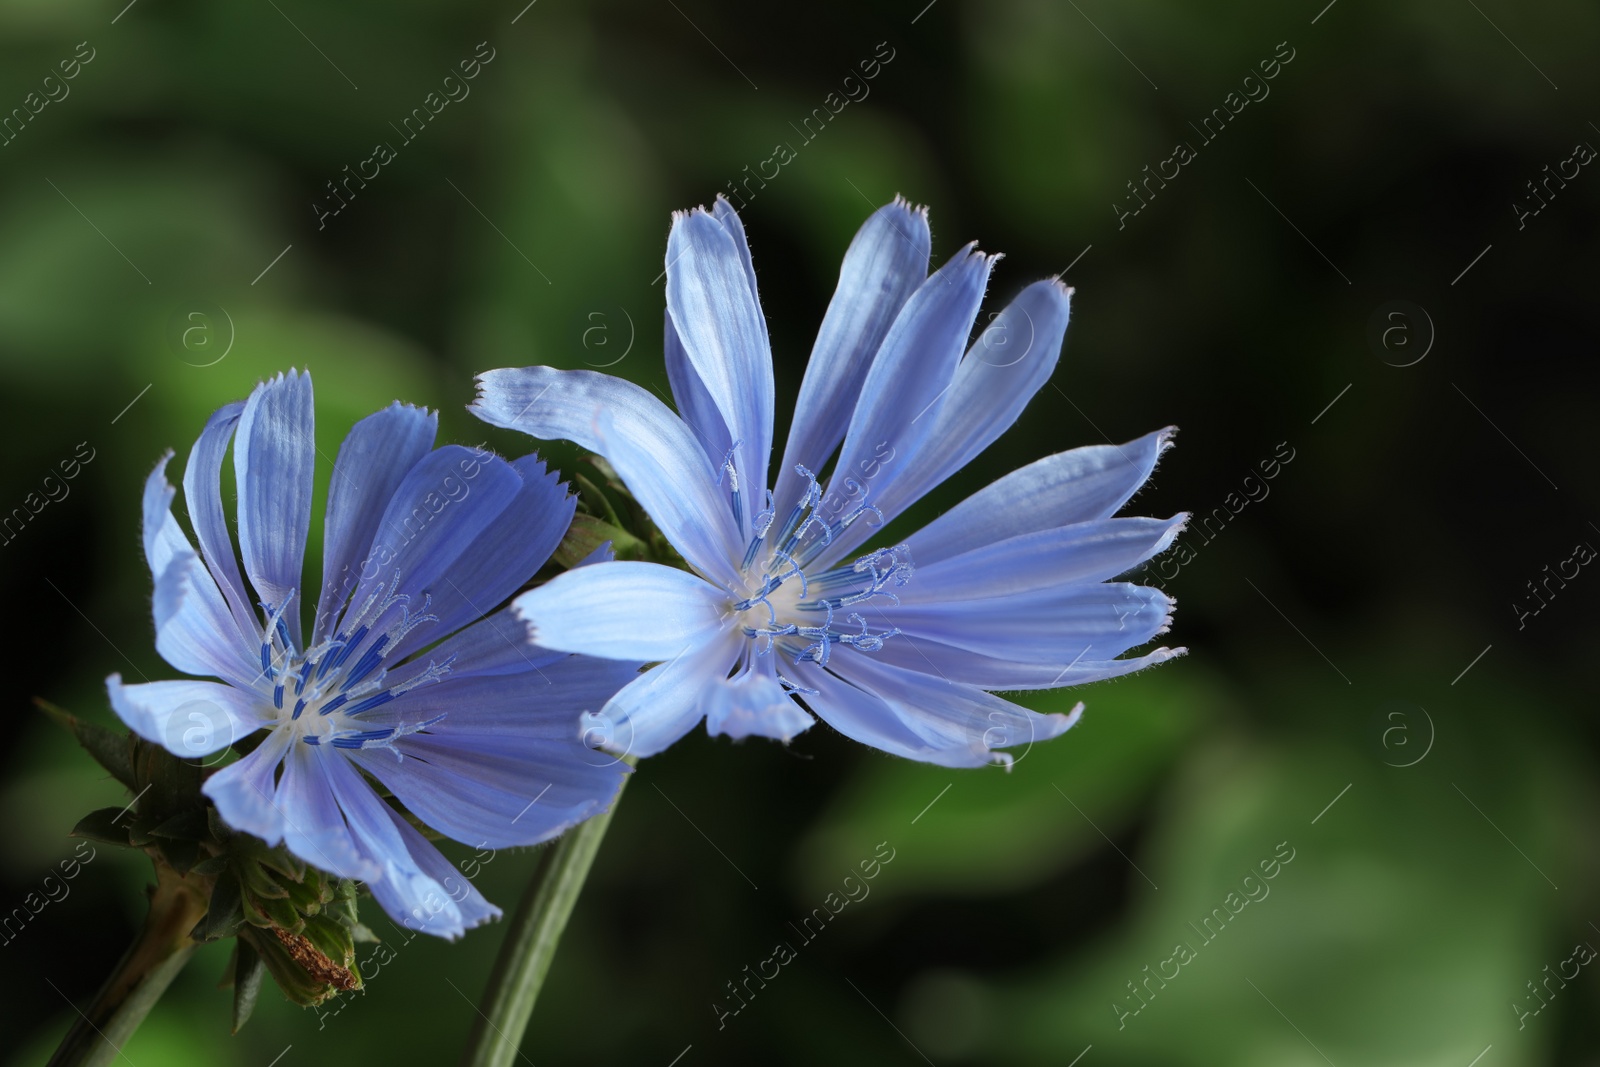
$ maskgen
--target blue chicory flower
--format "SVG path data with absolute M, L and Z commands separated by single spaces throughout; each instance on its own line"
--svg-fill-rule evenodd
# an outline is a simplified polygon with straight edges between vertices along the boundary
M 124 684 L 116 674 L 106 681 L 115 712 L 138 734 L 183 757 L 203 757 L 263 729 L 268 732 L 253 751 L 209 776 L 203 788 L 229 826 L 287 847 L 305 862 L 340 876 L 364 880 L 387 912 L 410 928 L 452 938 L 500 913 L 362 775 L 378 780 L 420 819 L 445 835 L 482 849 L 534 844 L 606 809 L 626 771 L 580 743 L 578 722 L 636 674 L 637 664 L 572 655 L 532 645 L 526 625 L 508 609 L 490 613 L 534 575 L 565 535 L 576 501 L 533 454 L 513 461 L 459 446 L 433 447 L 437 415 L 399 402 L 356 423 L 338 452 L 326 512 L 323 581 L 310 638 L 302 641 L 302 565 L 310 518 L 316 452 L 311 375 L 289 372 L 215 412 L 192 449 L 184 476 L 184 496 L 203 560 L 170 511 L 175 491 L 166 479 L 167 453 L 144 488 L 144 550 L 153 574 L 156 648 L 174 669 L 215 679 Z M 231 440 L 236 474 L 241 575 L 222 502 L 220 473 Z
M 1133 660 L 1116 658 L 1167 630 L 1174 602 L 1159 590 L 1110 580 L 1167 548 L 1186 520 L 1112 517 L 1151 474 L 1174 431 L 1165 429 L 1120 446 L 1093 446 L 1051 455 L 998 480 L 901 542 L 857 555 L 869 537 L 996 440 L 1053 373 L 1067 325 L 1071 291 L 1054 279 L 1032 283 L 967 347 L 993 262 L 969 244 L 930 276 L 927 213 L 899 199 L 872 214 L 852 241 L 810 358 L 774 489 L 767 491 L 774 418 L 774 384 L 768 334 L 743 225 L 727 202 L 675 215 L 667 250 L 666 366 L 678 415 L 640 386 L 596 372 L 538 367 L 481 374 L 474 412 L 487 422 L 547 439 L 566 438 L 605 457 L 693 571 L 622 560 L 569 572 L 513 601 L 547 648 L 658 663 L 612 698 L 593 727 L 608 747 L 644 756 L 661 751 L 705 717 L 709 733 L 792 739 L 819 717 L 852 738 L 898 755 L 951 767 L 1010 762 L 1001 749 L 1062 734 L 1082 712 L 1041 716 L 988 691 L 1056 688 L 1124 675 L 1182 653 L 1162 647 Z M 838 449 L 826 490 L 817 476 Z

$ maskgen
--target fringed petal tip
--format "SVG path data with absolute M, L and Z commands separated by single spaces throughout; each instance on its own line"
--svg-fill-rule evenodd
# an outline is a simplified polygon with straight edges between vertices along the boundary
M 1065 269 L 1057 274 L 1051 275 L 1040 281 L 1052 283 L 1069 302 L 1075 293 L 1075 287 L 1067 284 L 1064 280 Z
M 1162 646 L 1141 655 L 1137 658 L 1147 662 L 1138 670 L 1141 671 L 1156 667 L 1187 654 L 1189 650 L 1184 645 L 1173 648 Z M 1131 677 L 1133 672 L 1129 674 L 1120 676 L 1106 681 L 1116 681 L 1123 677 Z M 1113 662 L 1126 662 L 1119 660 Z
M 432 409 L 424 405 L 419 405 L 395 399 L 382 411 L 393 412 L 412 412 L 425 417 L 436 417 L 438 413 L 437 409 Z
M 551 468 L 549 463 L 535 450 L 509 461 L 526 483 L 532 483 L 541 480 L 563 491 L 563 501 L 577 496 L 578 492 L 571 481 L 563 480 L 560 471 Z M 491 450 L 481 445 L 477 447 L 482 454 L 496 458 L 503 458 Z M 529 469 L 522 469 L 525 464 Z
M 526 375 L 542 368 L 537 366 L 497 368 L 477 373 L 473 379 L 475 393 L 474 400 L 465 406 L 467 411 L 487 423 L 504 428 L 514 428 L 515 417 L 508 417 L 498 414 L 495 409 L 495 393 L 503 391 L 514 376 Z
M 297 382 L 303 377 L 307 379 L 311 377 L 309 369 L 303 370 L 292 367 L 269 377 L 260 379 L 252 390 L 252 394 L 265 389 L 281 385 L 287 382 Z
M 980 241 L 972 240 L 963 246 L 956 254 L 952 256 L 950 262 L 955 262 L 975 258 L 982 259 L 985 271 L 992 271 L 995 265 L 1005 258 L 1005 252 L 988 253 L 982 252 L 978 246 Z
M 929 207 L 925 205 L 919 205 L 907 199 L 904 195 L 897 192 L 888 206 L 901 208 L 906 211 L 920 216 L 925 223 L 929 217 Z
M 723 195 L 719 193 L 713 202 L 713 208 L 708 208 L 703 204 L 688 208 L 675 210 L 671 213 L 672 217 L 672 223 L 674 227 L 696 215 L 704 215 L 717 222 L 714 210 L 715 203 L 720 202 L 728 205 L 728 210 L 733 211 L 732 207 Z
M 1025 739 L 1005 742 L 1004 748 L 1024 747 L 1024 751 L 1033 744 L 1053 740 L 1078 725 L 1085 711 L 1085 702 L 1079 701 L 1067 713 L 1031 714 L 1026 718 L 1030 728 L 1030 736 Z M 990 765 L 1002 766 L 1009 773 L 1017 757 L 999 747 L 988 750 Z
M 470 917 L 464 918 L 460 926 L 443 935 L 443 939 L 450 942 L 459 941 L 464 937 L 467 931 L 499 921 L 503 918 L 503 911 L 498 906 L 486 902 L 486 909 Z

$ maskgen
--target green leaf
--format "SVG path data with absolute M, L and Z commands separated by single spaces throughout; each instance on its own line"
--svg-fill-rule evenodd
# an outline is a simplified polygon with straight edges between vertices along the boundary
M 180 875 L 187 874 L 201 856 L 200 842 L 174 839 L 154 840 L 154 843 L 167 863 Z
M 273 932 L 250 926 L 241 927 L 239 937 L 241 944 L 249 944 L 256 952 L 280 989 L 291 1002 L 303 1007 L 317 1005 L 337 995 L 338 990 L 331 985 L 312 976 L 293 956 Z
M 209 835 L 208 820 L 205 807 L 192 807 L 164 821 L 150 831 L 152 837 L 194 841 L 202 840 Z
M 310 878 L 321 878 L 320 874 L 292 855 L 283 847 L 269 849 L 260 849 L 255 858 L 260 865 L 285 879 L 296 882 L 302 882 Z
M 258 997 L 266 967 L 262 958 L 248 942 L 240 938 L 236 943 L 233 985 L 234 989 L 232 1033 L 237 1034 L 245 1024 L 252 1013 Z
M 195 764 L 177 758 L 160 746 L 136 738 L 133 747 L 133 763 L 136 782 L 140 790 L 149 789 L 148 810 L 164 812 L 175 812 L 192 804 L 198 796 L 203 776 L 202 768 Z
M 573 480 L 579 489 L 580 502 L 591 514 L 597 516 L 613 526 L 621 526 L 621 520 L 608 496 L 586 476 L 580 472 L 573 475 Z M 595 465 L 611 476 L 612 482 L 616 484 L 615 476 L 609 467 L 597 461 Z M 591 457 L 591 462 L 595 462 L 598 457 Z
M 196 941 L 207 942 L 230 936 L 237 930 L 242 920 L 241 895 L 238 880 L 226 874 L 218 878 L 213 888 L 206 915 L 197 923 L 190 935 Z
M 224 855 L 218 855 L 199 862 L 191 868 L 190 873 L 194 875 L 207 877 L 216 876 L 228 869 L 229 863 L 228 857 Z
M 81 746 L 106 770 L 118 781 L 130 790 L 137 790 L 132 754 L 133 736 L 130 732 L 113 730 L 82 719 L 40 698 L 35 698 L 35 704 L 60 725 L 70 731 Z
M 262 912 L 264 917 L 270 924 L 292 933 L 302 933 L 305 921 L 292 902 L 285 898 L 256 897 L 251 903 Z
M 335 919 L 322 915 L 309 917 L 306 922 L 303 933 L 316 949 L 330 960 L 354 972 L 356 964 L 353 939 L 349 930 Z
M 260 864 L 250 859 L 235 860 L 234 869 L 240 878 L 247 895 L 253 898 L 286 898 L 288 894 L 286 889 L 266 872 Z
M 129 831 L 125 815 L 126 809 L 104 808 L 90 813 L 82 818 L 75 826 L 69 836 L 125 847 L 131 847 Z
M 579 513 L 575 515 L 571 525 L 553 555 L 554 561 L 564 568 L 571 569 L 609 540 L 618 559 L 633 560 L 647 559 L 649 554 L 645 543 L 621 528 L 596 517 Z
M 319 912 L 325 902 L 325 885 L 321 879 L 308 879 L 298 882 L 281 878 L 276 879 L 285 890 L 292 905 L 299 911 L 308 915 Z
M 142 848 L 151 844 L 153 840 L 150 831 L 164 819 L 159 816 L 146 810 L 135 809 L 121 821 L 128 827 L 128 839 L 134 846 Z

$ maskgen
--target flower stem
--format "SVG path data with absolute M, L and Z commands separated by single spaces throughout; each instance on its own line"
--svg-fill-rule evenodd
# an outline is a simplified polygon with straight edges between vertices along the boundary
M 49 1062 L 47 1067 L 100 1067 L 117 1061 L 124 1046 L 190 958 L 198 944 L 188 934 L 207 911 L 207 901 L 189 884 L 164 864 L 157 864 L 158 882 L 150 892 L 150 907 L 142 930 L 102 986 L 89 1008 L 78 1012 L 78 1017 Z
M 539 865 L 511 921 L 479 1007 L 479 1013 L 460 1062 L 461 1067 L 509 1067 L 516 1062 L 524 1033 L 558 945 L 621 796 L 620 788 L 608 811 L 587 820 L 544 849 Z

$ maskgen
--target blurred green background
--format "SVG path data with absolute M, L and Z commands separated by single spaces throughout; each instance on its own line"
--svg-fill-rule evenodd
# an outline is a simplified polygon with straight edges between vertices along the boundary
M 1102 0 L 950 0 L 759 7 L 712 0 L 482 4 L 11 0 L 0 6 L 0 109 L 16 108 L 0 156 L 0 413 L 7 431 L 0 510 L 54 499 L 0 545 L 11 682 L 0 750 L 0 910 L 16 908 L 73 849 L 72 823 L 121 794 L 30 706 L 37 694 L 109 723 L 100 678 L 172 675 L 153 653 L 137 518 L 140 482 L 164 448 L 186 449 L 210 411 L 291 364 L 313 369 L 326 455 L 356 418 L 397 397 L 441 408 L 444 439 L 526 449 L 466 416 L 473 371 L 508 365 L 598 366 L 662 388 L 660 272 L 669 215 L 759 173 L 781 143 L 794 157 L 743 196 L 786 409 L 851 233 L 895 192 L 931 206 L 937 260 L 974 238 L 1002 252 L 989 311 L 1031 279 L 1063 271 L 1078 293 L 1061 367 L 1010 434 L 921 507 L 915 523 L 1035 456 L 1179 424 L 1183 433 L 1133 511 L 1209 515 L 1149 577 L 1181 600 L 1173 636 L 1191 655 L 1147 675 L 1036 699 L 1041 710 L 1089 704 L 1082 726 L 1003 771 L 955 772 L 890 760 L 817 727 L 788 746 L 691 738 L 643 766 L 629 789 L 522 1048 L 527 1063 L 1509 1065 L 1600 1063 L 1600 974 L 1544 983 L 1582 941 L 1599 945 L 1592 603 L 1600 577 L 1562 562 L 1600 539 L 1588 430 L 1595 419 L 1595 244 L 1600 185 L 1573 147 L 1599 144 L 1593 3 L 1463 0 L 1110 4 Z M 243 1034 L 229 1037 L 224 948 L 202 951 L 124 1053 L 139 1066 L 454 1062 L 502 931 L 490 926 L 453 945 L 411 941 L 334 1017 L 292 1008 L 270 988 Z M 5 1063 L 40 1064 L 137 928 L 148 863 L 104 849 L 1 953 Z M 882 842 L 895 858 L 796 960 L 720 1029 L 713 1006 Z M 410 142 L 397 127 L 473 55 L 494 57 Z M 499 853 L 477 878 L 488 897 L 511 908 L 537 857 Z M 333 216 L 326 184 L 360 167 L 382 141 L 397 154 Z M 94 456 L 68 483 L 44 479 L 74 454 Z M 1267 884 L 1243 879 L 1276 854 L 1293 856 Z M 1197 129 L 1216 107 L 1232 116 L 1213 141 Z M 1198 926 L 1217 907 L 1231 920 L 1209 943 Z

